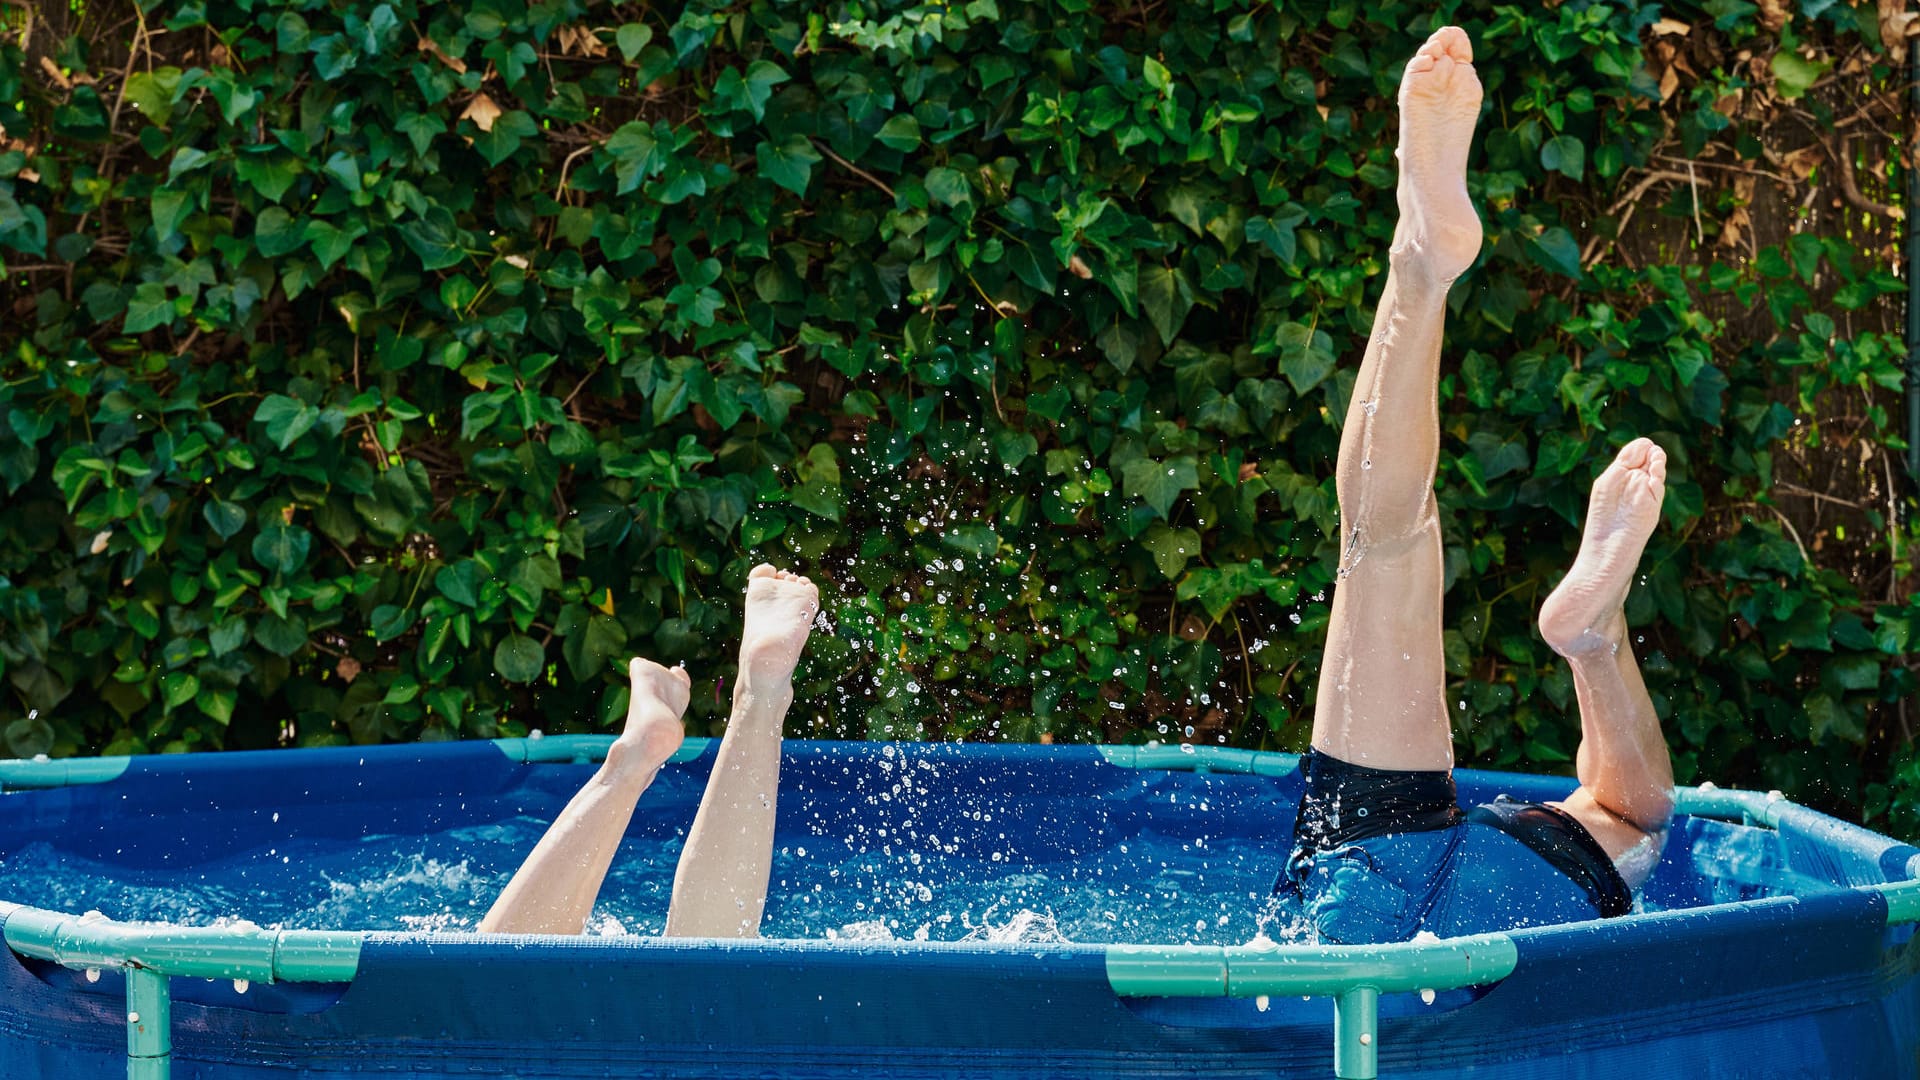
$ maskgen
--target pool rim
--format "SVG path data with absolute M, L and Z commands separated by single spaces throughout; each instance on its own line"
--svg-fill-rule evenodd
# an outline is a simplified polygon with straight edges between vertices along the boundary
M 1297 995 L 1334 999 L 1334 1074 L 1344 1080 L 1373 1080 L 1377 1075 L 1378 998 L 1381 993 L 1454 990 L 1493 985 L 1515 972 L 1520 948 L 1508 932 L 1439 940 L 1363 946 L 1307 945 L 1242 946 L 1085 944 L 1046 947 L 1102 954 L 1109 986 L 1120 997 L 1258 997 Z M 123 970 L 127 986 L 128 1075 L 131 1080 L 165 1080 L 170 1074 L 170 977 L 220 978 L 256 982 L 350 983 L 357 972 L 362 947 L 375 931 L 266 930 L 255 927 L 193 927 L 135 924 L 0 902 L 0 937 L 14 953 L 80 971 Z M 1299 755 L 1215 747 L 1150 745 L 1094 747 L 1108 764 L 1127 769 L 1281 776 L 1296 770 Z M 1675 789 L 1675 812 L 1776 829 L 1788 813 L 1818 814 L 1773 791 L 1764 793 L 1704 785 Z M 115 781 L 135 758 L 0 760 L 0 796 Z M 591 764 L 602 760 L 614 737 L 601 735 L 537 736 L 490 740 L 511 761 L 524 764 Z M 1907 860 L 1906 880 L 1851 887 L 1879 897 L 1888 928 L 1920 923 L 1920 853 Z M 783 952 L 839 952 L 855 945 L 831 941 L 780 942 Z M 694 761 L 716 740 L 689 738 L 670 761 Z M 1031 945 L 978 945 L 981 951 L 1029 950 Z M 755 943 L 728 942 L 731 948 L 754 949 Z M 1763 904 L 1768 900 L 1748 900 L 1724 906 Z

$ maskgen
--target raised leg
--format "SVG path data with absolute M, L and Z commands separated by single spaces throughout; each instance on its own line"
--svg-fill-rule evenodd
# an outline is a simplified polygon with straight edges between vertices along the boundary
M 783 722 L 793 696 L 791 677 L 818 609 L 818 592 L 808 579 L 763 564 L 750 572 L 745 609 L 745 621 L 732 714 L 711 775 L 677 867 L 665 935 L 677 937 L 749 937 L 758 935 L 770 875 Z
M 1672 813 L 1672 772 L 1668 748 L 1628 638 L 1623 605 L 1644 548 L 1659 517 L 1666 471 L 1666 453 L 1646 438 L 1627 443 L 1593 486 L 1581 547 L 1573 567 L 1543 605 L 1539 623 L 1543 639 L 1569 662 L 1581 717 L 1582 737 L 1575 764 L 1581 787 L 1563 804 L 1616 860 L 1649 835 L 1666 828 Z
M 1472 264 L 1481 244 L 1481 226 L 1465 187 L 1465 165 L 1482 96 L 1465 31 L 1449 26 L 1434 33 L 1408 64 L 1400 89 L 1399 218 L 1386 282 L 1342 434 L 1336 477 L 1342 532 L 1342 550 L 1311 738 L 1316 749 L 1349 762 L 1387 769 L 1442 770 L 1452 765 L 1451 729 L 1445 699 L 1441 628 L 1442 544 L 1432 489 L 1438 454 L 1437 382 L 1447 288 Z
M 631 697 L 626 728 L 610 749 L 600 769 L 563 810 L 479 924 L 483 933 L 581 934 L 639 797 L 664 763 L 679 747 L 683 739 L 682 715 L 689 700 L 689 677 L 683 668 L 667 669 L 642 658 L 630 661 Z

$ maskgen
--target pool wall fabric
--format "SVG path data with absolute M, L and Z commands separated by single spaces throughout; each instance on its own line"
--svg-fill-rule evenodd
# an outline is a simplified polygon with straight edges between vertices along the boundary
M 1807 1078 L 1920 1076 L 1920 850 L 1764 794 L 1686 789 L 1664 862 L 1645 892 L 1650 911 L 1610 920 L 1394 946 L 796 940 L 692 942 L 633 935 L 565 938 L 132 923 L 9 902 L 9 859 L 25 849 L 185 882 L 222 857 L 316 839 L 349 848 L 371 833 L 421 833 L 550 810 L 586 777 L 606 738 L 560 737 L 538 740 L 0 764 L 0 1078 L 237 1080 L 355 1077 L 1242 1077 Z M 1041 871 L 1152 838 L 1195 853 L 1238 849 L 1245 874 L 1280 868 L 1300 787 L 1291 756 L 1211 749 L 1013 747 L 792 742 L 784 763 L 778 848 L 814 843 L 855 822 L 884 845 L 928 838 L 953 858 Z M 715 749 L 693 741 L 645 798 L 635 830 L 685 828 Z M 1461 800 L 1563 797 L 1568 779 L 1461 772 Z M 776 879 L 768 917 L 786 902 Z

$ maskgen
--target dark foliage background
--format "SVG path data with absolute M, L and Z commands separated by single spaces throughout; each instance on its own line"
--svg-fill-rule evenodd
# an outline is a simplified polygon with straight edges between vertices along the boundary
M 1911 18 L 1894 5 L 1820 0 L 1519 4 L 1335 0 L 609 3 L 585 0 L 175 0 L 4 4 L 0 62 L 0 658 L 4 751 L 60 755 L 605 730 L 624 713 L 620 660 L 634 651 L 695 670 L 694 730 L 721 725 L 744 570 L 766 557 L 824 581 L 831 627 L 811 644 L 791 735 L 1201 742 L 1299 749 L 1307 731 L 1333 559 L 1332 456 L 1394 221 L 1392 100 L 1403 58 L 1441 20 L 1469 28 L 1489 92 L 1471 182 L 1488 224 L 1485 256 L 1455 292 L 1442 405 L 1450 676 L 1463 761 L 1565 771 L 1578 731 L 1567 676 L 1531 628 L 1535 606 L 1570 560 L 1588 482 L 1620 442 L 1650 434 L 1673 455 L 1669 502 L 1628 611 L 1683 779 L 1772 788 L 1913 834 L 1920 782 L 1906 700 L 1915 690 L 1912 528 L 1896 524 L 1901 67 Z

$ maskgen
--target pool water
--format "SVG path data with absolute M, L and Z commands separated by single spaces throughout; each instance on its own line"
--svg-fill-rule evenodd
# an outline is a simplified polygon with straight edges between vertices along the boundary
M 1270 896 L 1289 847 L 1295 783 L 1262 777 L 1141 772 L 1085 765 L 1084 792 L 1060 794 L 1057 773 L 956 763 L 950 750 L 884 748 L 861 769 L 825 750 L 789 763 L 780 794 L 780 819 L 763 936 L 862 941 L 985 941 L 1228 945 L 1306 940 L 1300 913 Z M 513 787 L 472 793 L 451 777 L 443 792 L 394 790 L 361 763 L 315 775 L 312 789 L 287 789 L 281 803 L 235 808 L 213 801 L 201 812 L 151 817 L 123 796 L 89 828 L 60 841 L 43 834 L 0 849 L 0 898 L 31 906 L 129 921 L 200 925 L 246 922 L 269 928 L 416 931 L 472 931 L 567 800 L 592 772 L 587 766 L 545 766 L 516 772 Z M 1845 868 L 1814 876 L 1794 873 L 1774 831 L 1700 819 L 1683 819 L 1638 909 L 1661 910 L 1831 888 Z M 702 769 L 669 767 L 643 798 L 589 923 L 590 935 L 656 935 L 663 929 L 675 866 L 705 779 Z M 113 838 L 128 832 L 151 838 L 131 847 Z
M 836 837 L 822 828 L 808 836 L 782 837 L 775 854 L 763 933 L 767 937 L 953 941 L 966 940 L 1242 944 L 1261 932 L 1290 937 L 1289 919 L 1266 902 L 1283 854 L 1245 840 L 1142 836 L 1087 850 L 1073 863 L 1034 863 L 995 852 L 984 858 L 947 852 L 937 838 L 879 835 L 864 827 Z M 38 841 L 0 860 L 0 893 L 13 902 L 72 913 L 93 910 L 122 921 L 209 925 L 244 920 L 267 928 L 459 931 L 473 929 L 548 825 L 544 819 L 520 816 L 499 822 L 452 828 L 424 835 L 374 834 L 350 843 L 294 839 L 204 862 L 189 868 L 139 869 L 64 852 Z M 682 837 L 628 839 L 609 874 L 589 926 L 589 934 L 658 934 L 663 927 Z

